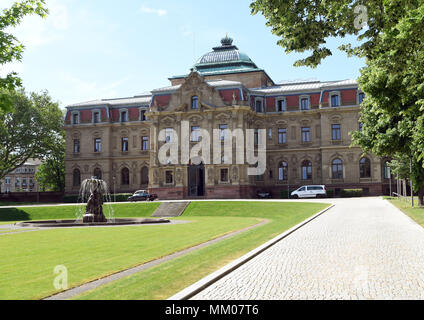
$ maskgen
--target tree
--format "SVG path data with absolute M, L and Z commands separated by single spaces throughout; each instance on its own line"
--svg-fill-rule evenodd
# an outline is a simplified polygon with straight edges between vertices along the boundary
M 64 135 L 63 130 L 55 143 L 49 147 L 49 152 L 45 156 L 43 160 L 43 164 L 39 167 L 37 172 L 35 176 L 37 181 L 39 185 L 43 191 L 56 191 L 63 192 L 65 189 L 65 149 L 66 145 Z
M 48 11 L 45 7 L 45 0 L 23 0 L 25 1 L 16 2 L 9 8 L 0 13 L 0 66 L 15 61 L 21 61 L 24 47 L 15 36 L 6 32 L 6 28 L 15 27 L 20 24 L 24 16 L 35 14 L 44 17 L 47 15 Z M 0 77 L 0 111 L 10 111 L 13 105 L 7 92 L 8 91 L 12 91 L 21 86 L 21 81 L 16 72 L 11 72 L 5 77 Z
M 13 111 L 6 113 L 0 113 L 0 179 L 2 179 L 8 174 L 17 168 L 22 166 L 29 158 L 43 158 L 47 155 L 51 154 L 56 143 L 61 143 L 63 123 L 63 113 L 59 108 L 57 103 L 53 101 L 46 91 L 40 94 L 32 93 L 27 96 L 23 90 L 19 91 L 9 92 L 9 98 L 13 103 Z
M 368 1 L 332 0 L 326 1 L 268 0 L 256 0 L 251 5 L 253 15 L 261 11 L 268 20 L 267 25 L 272 27 L 272 32 L 282 38 L 278 43 L 288 52 L 297 52 L 312 51 L 311 55 L 304 59 L 296 62 L 296 65 L 317 66 L 323 59 L 332 54 L 331 50 L 324 46 L 328 37 L 342 37 L 355 34 L 360 42 L 355 48 L 349 43 L 338 48 L 350 54 L 365 59 L 366 65 L 361 71 L 359 86 L 366 96 L 361 109 L 362 130 L 352 133 L 354 143 L 362 147 L 365 152 L 372 152 L 379 156 L 391 156 L 412 158 L 414 170 L 413 178 L 415 191 L 418 192 L 420 205 L 424 204 L 424 176 L 423 172 L 424 162 L 424 2 L 416 0 L 391 1 L 373 0 Z M 365 20 L 368 28 L 360 28 Z

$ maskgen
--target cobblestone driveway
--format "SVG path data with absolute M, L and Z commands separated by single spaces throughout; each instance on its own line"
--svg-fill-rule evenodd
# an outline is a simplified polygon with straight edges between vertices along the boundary
M 361 199 L 334 200 L 335 207 L 222 279 L 206 289 L 193 298 L 210 300 L 221 299 L 261 300 L 304 299 L 424 299 L 424 230 L 390 204 L 379 198 L 365 198 Z

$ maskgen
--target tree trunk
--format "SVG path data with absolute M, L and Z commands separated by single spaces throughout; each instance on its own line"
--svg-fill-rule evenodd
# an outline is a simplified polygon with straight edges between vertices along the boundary
M 420 207 L 423 207 L 424 205 L 424 186 L 420 187 L 420 188 L 418 192 L 418 202 Z

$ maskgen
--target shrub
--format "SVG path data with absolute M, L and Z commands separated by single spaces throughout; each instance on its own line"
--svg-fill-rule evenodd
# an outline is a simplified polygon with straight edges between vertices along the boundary
M 335 193 L 333 189 L 328 189 L 326 190 L 327 196 L 328 198 L 332 198 L 334 197 L 334 193 Z
M 79 195 L 65 195 L 63 199 L 63 202 L 66 203 L 78 203 L 79 197 Z M 133 194 L 128 193 L 124 193 L 122 194 L 116 194 L 116 202 L 124 202 L 128 201 L 128 197 L 132 196 Z M 111 194 L 111 199 L 113 203 L 115 198 L 113 194 Z
M 287 189 L 284 190 L 280 190 L 280 198 L 283 199 L 287 199 L 291 198 L 290 194 L 294 191 L 296 190 L 292 190 L 288 191 Z
M 340 196 L 344 198 L 351 197 L 362 197 L 363 195 L 363 189 L 344 189 L 340 191 Z

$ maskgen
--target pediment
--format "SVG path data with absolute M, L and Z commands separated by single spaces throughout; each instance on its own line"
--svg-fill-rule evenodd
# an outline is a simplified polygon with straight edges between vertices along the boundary
M 199 107 L 198 111 L 200 112 L 204 110 L 212 110 L 217 107 L 224 107 L 225 104 L 219 92 L 213 87 L 207 84 L 204 78 L 196 72 L 192 72 L 178 90 L 172 94 L 169 105 L 166 109 L 166 111 L 186 112 L 195 111 L 190 109 L 192 97 L 197 95 L 199 103 Z

